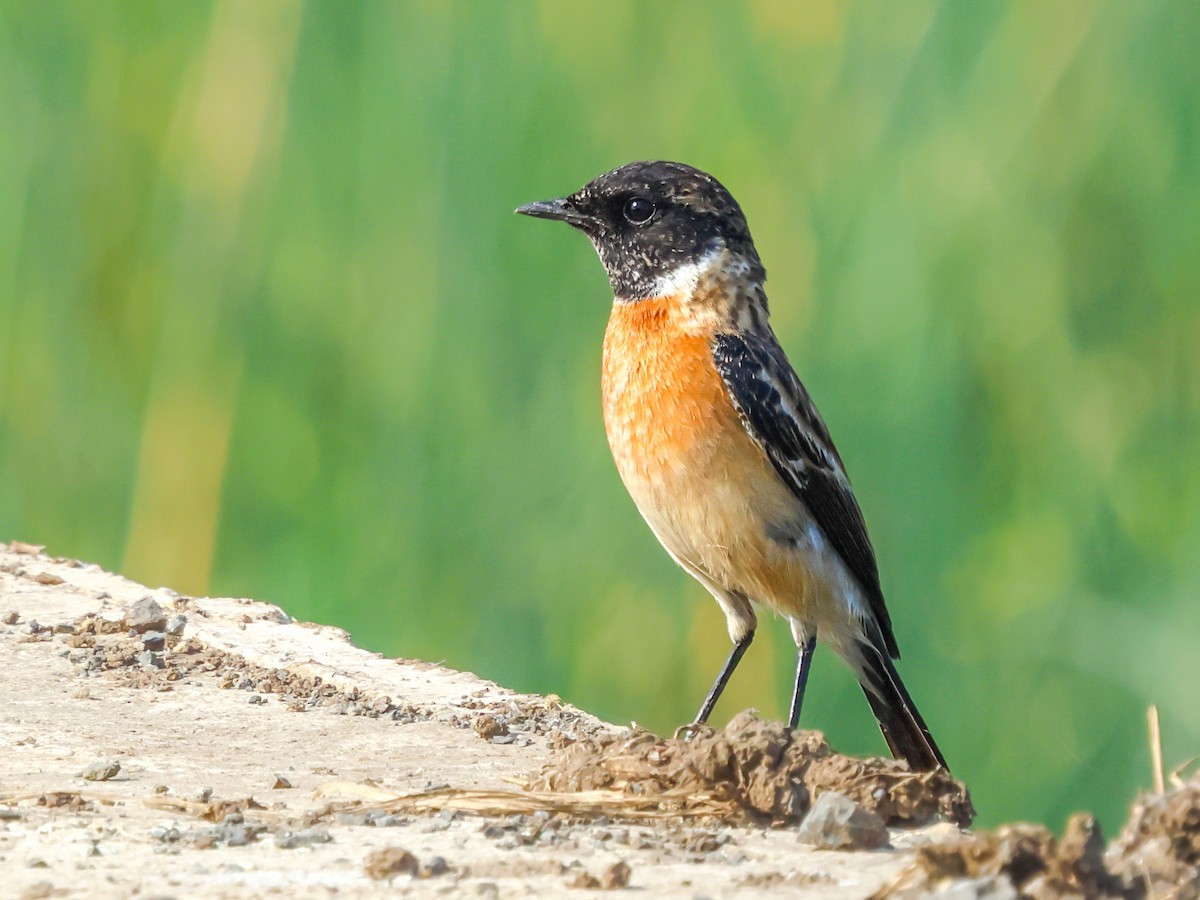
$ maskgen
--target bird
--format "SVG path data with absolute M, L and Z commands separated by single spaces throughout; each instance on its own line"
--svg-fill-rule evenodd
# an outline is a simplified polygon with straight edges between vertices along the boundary
M 605 429 L 618 472 L 643 519 L 674 561 L 708 590 L 723 611 L 733 647 L 693 721 L 705 723 L 754 637 L 758 607 L 787 618 L 798 651 L 788 725 L 797 729 L 817 637 L 847 663 L 856 676 L 893 756 L 917 772 L 949 767 L 894 666 L 899 651 L 881 587 L 875 554 L 846 470 L 824 422 L 771 328 L 763 267 L 742 209 L 728 190 L 711 174 L 678 162 L 636 161 L 602 174 L 568 196 L 519 206 L 518 214 L 564 222 L 589 237 L 607 273 L 614 297 L 603 345 L 602 394 Z

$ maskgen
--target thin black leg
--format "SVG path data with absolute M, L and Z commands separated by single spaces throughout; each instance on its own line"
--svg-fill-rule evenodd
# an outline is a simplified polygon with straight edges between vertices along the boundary
M 726 686 L 729 679 L 753 639 L 754 632 L 750 631 L 734 646 L 716 680 L 709 691 L 695 720 L 695 724 L 701 724 L 705 723 Z
M 798 658 L 795 687 L 792 699 L 789 720 L 789 728 L 795 730 L 798 726 L 802 706 L 812 658 L 816 643 L 816 635 L 815 630 L 798 649 Z

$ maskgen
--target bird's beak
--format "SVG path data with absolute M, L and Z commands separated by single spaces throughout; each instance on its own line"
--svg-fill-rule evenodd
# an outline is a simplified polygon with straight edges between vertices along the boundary
M 568 197 L 547 201 L 537 201 L 518 207 L 516 213 L 533 217 L 562 221 L 588 232 L 596 226 L 596 219 L 580 211 Z

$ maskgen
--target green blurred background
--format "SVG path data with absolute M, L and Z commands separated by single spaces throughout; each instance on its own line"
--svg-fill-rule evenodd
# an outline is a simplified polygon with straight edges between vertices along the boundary
M 344 626 L 366 648 L 461 666 L 518 689 L 556 693 L 609 719 L 668 731 L 692 715 L 729 647 L 717 606 L 659 549 L 626 496 L 607 453 L 597 397 L 600 342 L 610 297 L 600 264 L 580 234 L 511 215 L 516 204 L 565 194 L 600 172 L 636 158 L 678 158 L 716 173 L 743 203 L 768 269 L 775 328 L 838 440 L 870 525 L 904 658 L 900 667 L 957 773 L 972 785 L 984 825 L 1021 817 L 1060 826 L 1067 811 L 1088 807 L 1114 828 L 1135 791 L 1150 784 L 1145 708 L 1160 705 L 1168 767 L 1200 749 L 1200 4 L 1193 2 L 510 3 L 87 2 L 0 4 L 0 539 L 28 541 L 187 592 L 252 596 L 279 603 L 295 616 Z M 805 718 L 849 752 L 884 752 L 868 708 L 846 670 L 819 652 Z M 747 705 L 779 717 L 787 701 L 793 651 L 784 623 L 769 620 L 717 712 L 720 721 Z

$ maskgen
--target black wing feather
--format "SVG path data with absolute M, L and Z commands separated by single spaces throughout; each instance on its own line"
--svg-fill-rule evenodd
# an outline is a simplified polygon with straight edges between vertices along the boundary
M 723 333 L 716 336 L 713 345 L 714 363 L 751 438 L 761 447 L 789 488 L 806 505 L 816 523 L 860 585 L 868 599 L 889 656 L 900 658 L 880 585 L 876 560 L 862 515 L 828 431 L 774 336 Z

